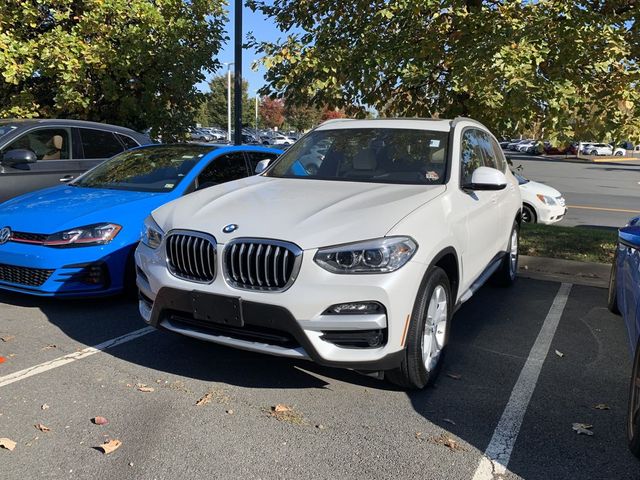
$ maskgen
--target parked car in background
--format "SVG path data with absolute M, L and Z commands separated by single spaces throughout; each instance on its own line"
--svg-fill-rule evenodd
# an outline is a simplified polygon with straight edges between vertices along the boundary
M 206 142 L 210 142 L 215 138 L 204 129 L 197 128 L 193 129 L 189 132 L 189 138 L 194 141 Z
M 633 146 L 633 144 L 628 144 L 623 147 L 619 147 L 614 149 L 613 154 L 615 156 L 636 156 L 640 155 L 640 145 Z
M 153 209 L 178 197 L 222 183 L 251 175 L 261 160 L 276 158 L 280 152 L 262 147 L 227 147 L 180 144 L 146 146 L 124 152 L 104 162 L 70 183 L 22 195 L 0 205 L 0 289 L 44 296 L 92 296 L 113 294 L 135 287 L 133 252 L 139 240 L 144 220 Z
M 583 144 L 582 153 L 589 155 L 600 156 L 609 156 L 613 155 L 613 149 L 611 145 L 603 143 L 593 143 L 589 144 Z
M 269 136 L 261 136 L 261 140 L 264 145 L 272 145 L 287 146 L 291 145 L 296 142 L 288 137 L 281 134 L 276 133 Z
M 495 139 L 483 125 L 468 119 L 423 121 L 418 119 L 342 120 L 327 121 L 284 152 L 263 174 L 207 189 L 156 209 L 146 221 L 143 239 L 136 251 L 137 281 L 141 294 L 139 311 L 149 325 L 203 340 L 252 351 L 300 359 L 313 359 L 321 364 L 383 373 L 387 379 L 406 389 L 421 388 L 435 379 L 448 343 L 452 313 L 492 276 L 500 284 L 509 285 L 516 279 L 521 198 L 519 188 Z M 300 160 L 313 152 L 321 152 L 316 162 Z M 310 172 L 304 165 L 320 165 Z
M 630 221 L 628 225 L 620 229 L 618 233 L 618 242 L 612 266 L 609 286 L 608 305 L 609 310 L 623 317 L 628 335 L 632 365 L 628 399 L 626 430 L 628 445 L 633 454 L 640 459 L 640 217 L 636 217 Z
M 565 216 L 567 211 L 565 199 L 559 191 L 547 185 L 537 182 L 531 181 L 518 173 L 512 172 L 518 181 L 522 198 L 522 223 L 534 223 L 551 224 L 560 221 Z
M 527 153 L 528 149 L 536 145 L 537 141 L 535 140 L 529 140 L 527 141 L 518 143 L 516 146 L 515 151 L 523 153 Z
M 69 181 L 108 158 L 133 147 L 153 143 L 148 136 L 123 127 L 99 123 L 73 120 L 53 119 L 30 119 L 26 120 L 6 119 L 0 121 L 0 202 L 20 194 Z

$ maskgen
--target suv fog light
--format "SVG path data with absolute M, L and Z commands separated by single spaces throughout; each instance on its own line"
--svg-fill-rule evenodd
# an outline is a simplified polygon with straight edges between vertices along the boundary
M 372 314 L 385 313 L 385 308 L 380 304 L 376 302 L 351 302 L 347 303 L 343 303 L 334 305 L 330 307 L 323 313 L 324 315 L 345 314 Z
M 377 348 L 383 346 L 386 341 L 386 330 L 369 330 L 365 331 L 323 331 L 323 334 L 320 338 L 325 341 L 335 344 L 337 346 L 344 348 Z

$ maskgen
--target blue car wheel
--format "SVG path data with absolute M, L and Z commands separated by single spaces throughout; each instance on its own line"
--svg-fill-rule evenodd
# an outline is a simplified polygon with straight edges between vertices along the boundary
M 628 444 L 629 448 L 634 455 L 640 458 L 640 339 L 636 346 L 631 379 L 630 384 L 628 407 L 627 434 Z

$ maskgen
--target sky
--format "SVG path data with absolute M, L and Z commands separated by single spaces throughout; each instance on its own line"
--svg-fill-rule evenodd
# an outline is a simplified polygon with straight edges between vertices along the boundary
M 276 26 L 274 21 L 265 17 L 259 12 L 254 12 L 246 6 L 243 11 L 243 42 L 246 42 L 248 33 L 253 31 L 253 35 L 260 41 L 273 41 L 285 36 Z M 257 57 L 254 51 L 245 49 L 243 52 L 243 76 L 249 83 L 249 95 L 254 96 L 257 90 L 264 85 L 264 67 L 256 72 L 251 69 L 251 65 Z M 233 49 L 234 35 L 234 17 L 233 0 L 229 0 L 229 20 L 226 27 L 227 34 L 229 40 L 218 55 L 218 59 L 221 63 L 234 61 L 234 53 Z M 209 91 L 207 81 L 212 75 L 208 73 L 206 82 L 201 82 L 196 86 L 202 91 Z M 222 69 L 218 71 L 215 75 L 226 74 L 227 68 L 224 64 Z

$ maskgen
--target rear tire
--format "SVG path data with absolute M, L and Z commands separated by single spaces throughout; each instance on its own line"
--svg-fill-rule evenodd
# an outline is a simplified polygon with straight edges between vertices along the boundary
M 620 315 L 619 307 L 617 300 L 617 282 L 616 278 L 617 274 L 617 248 L 616 250 L 611 268 L 609 284 L 607 303 L 607 307 L 609 311 L 615 314 Z
M 510 237 L 509 243 L 506 254 L 503 259 L 500 266 L 492 277 L 493 282 L 498 285 L 504 287 L 511 286 L 515 281 L 517 277 L 519 257 L 519 226 L 517 222 L 514 222 Z
M 404 389 L 412 390 L 421 389 L 434 381 L 440 371 L 444 358 L 448 341 L 452 311 L 453 307 L 451 297 L 450 282 L 444 270 L 438 267 L 431 267 L 424 278 L 414 305 L 406 337 L 404 357 L 399 367 L 385 372 L 386 380 Z
M 636 457 L 640 458 L 640 341 L 638 341 L 636 347 L 630 383 L 630 387 L 628 404 L 627 427 L 627 439 L 629 448 Z

